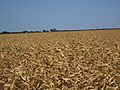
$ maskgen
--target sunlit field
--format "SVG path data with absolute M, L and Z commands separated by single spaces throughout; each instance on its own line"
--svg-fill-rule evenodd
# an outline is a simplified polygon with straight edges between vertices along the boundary
M 120 90 L 120 30 L 94 30 L 92 31 L 86 31 L 64 32 L 59 32 L 37 33 L 15 34 L 1 34 L 0 37 L 0 90 Z

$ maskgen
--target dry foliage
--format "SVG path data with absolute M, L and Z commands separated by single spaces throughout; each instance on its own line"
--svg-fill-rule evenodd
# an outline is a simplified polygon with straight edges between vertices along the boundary
M 120 31 L 118 30 L 108 30 L 104 31 L 89 31 L 71 32 L 67 32 L 45 33 L 40 33 L 26 34 L 0 35 L 0 90 L 120 90 Z

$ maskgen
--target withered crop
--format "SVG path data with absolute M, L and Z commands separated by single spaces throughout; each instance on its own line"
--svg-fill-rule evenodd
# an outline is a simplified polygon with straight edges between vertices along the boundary
M 65 32 L 44 33 L 18 34 L 0 35 L 0 90 L 120 90 L 120 30 L 99 30 L 97 31 L 87 31 Z

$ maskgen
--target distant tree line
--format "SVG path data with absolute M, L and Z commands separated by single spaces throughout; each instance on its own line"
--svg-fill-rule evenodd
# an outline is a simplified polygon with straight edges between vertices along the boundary
M 12 32 L 4 31 L 0 32 L 0 34 L 15 34 L 28 33 L 35 33 L 48 32 L 60 32 L 60 30 L 56 30 L 56 28 L 53 29 L 40 31 L 29 31 L 25 30 L 27 31 L 16 32 Z
M 43 30 L 43 32 L 49 32 L 49 30 Z
M 0 32 L 0 34 L 15 34 L 28 33 L 35 33 L 48 32 L 63 32 L 76 31 L 83 31 L 96 30 L 114 30 L 112 29 L 120 30 L 120 28 L 103 28 L 97 29 L 93 29 L 79 30 L 57 30 L 56 28 L 52 28 L 54 29 L 40 31 L 29 31 L 25 30 L 27 31 L 16 32 L 12 32 L 4 31 Z
M 61 30 L 56 30 L 56 28 L 48 30 L 43 30 L 43 32 L 59 32 Z
M 0 32 L 0 34 L 15 34 L 28 33 L 40 33 L 42 31 L 25 31 L 17 32 L 13 32 L 4 31 Z

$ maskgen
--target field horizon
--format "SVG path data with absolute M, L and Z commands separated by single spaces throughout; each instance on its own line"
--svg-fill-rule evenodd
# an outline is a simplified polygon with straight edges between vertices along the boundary
M 8 31 L 1 31 L 0 34 L 16 34 L 29 33 L 37 33 L 48 32 L 46 33 L 51 32 L 68 32 L 81 31 L 90 31 L 103 30 L 120 30 L 120 28 L 103 28 L 89 29 L 75 29 L 71 30 L 73 29 L 69 30 L 61 29 L 61 30 L 53 28 L 55 29 L 52 30 L 56 29 L 54 30 L 56 31 L 51 31 L 51 28 L 50 30 L 46 30 L 40 31 L 42 30 L 34 31 L 28 31 L 30 30 L 26 31 L 28 30 L 24 31 L 19 31 L 17 32 L 18 31 L 14 32 L 10 31 L 12 32 Z

